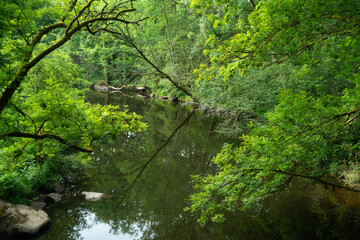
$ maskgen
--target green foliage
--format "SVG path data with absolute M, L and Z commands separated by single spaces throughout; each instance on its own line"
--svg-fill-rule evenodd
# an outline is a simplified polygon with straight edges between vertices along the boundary
M 83 34 L 76 37 L 69 48 L 70 53 L 74 60 L 87 71 L 87 78 L 93 81 L 103 80 L 112 85 L 124 85 L 129 83 L 148 86 L 157 95 L 163 95 L 185 97 L 185 94 L 178 90 L 164 75 L 168 75 L 178 85 L 188 89 L 195 85 L 194 77 L 190 74 L 204 59 L 201 53 L 203 48 L 202 43 L 207 37 L 205 31 L 200 30 L 204 24 L 199 24 L 193 10 L 189 8 L 189 3 L 166 0 L 157 1 L 149 0 L 136 3 L 138 17 L 150 17 L 137 25 L 129 25 L 125 27 L 120 24 L 114 24 L 111 29 L 119 34 L 104 33 L 91 36 Z M 143 53 L 142 57 L 139 51 Z
M 119 86 L 134 82 L 139 77 L 138 70 L 134 64 L 140 60 L 130 53 L 132 48 L 125 46 L 124 42 L 114 36 L 116 35 L 102 33 L 94 36 L 89 34 L 81 33 L 76 36 L 67 47 L 66 51 L 70 54 L 71 58 L 81 67 L 86 70 L 85 73 L 85 78 L 92 82 L 98 82 L 102 80 L 113 86 Z
M 276 193 L 287 187 L 293 177 L 298 177 L 322 183 L 324 178 L 331 184 L 331 178 L 338 175 L 341 168 L 346 164 L 354 162 L 360 149 L 358 132 L 359 122 L 351 118 L 360 111 L 343 113 L 354 106 L 347 103 L 347 96 L 321 99 L 315 99 L 304 94 L 294 94 L 286 90 L 280 95 L 279 103 L 273 112 L 267 113 L 268 125 L 255 125 L 249 135 L 242 135 L 242 145 L 236 148 L 229 145 L 224 146 L 220 154 L 212 161 L 219 166 L 219 172 L 215 176 L 210 175 L 203 178 L 199 176 L 194 178 L 196 193 L 191 196 L 192 205 L 191 210 L 196 211 L 200 210 L 202 214 L 200 222 L 204 223 L 209 220 L 216 221 L 221 221 L 225 210 L 231 210 L 239 208 L 244 209 L 257 204 L 266 197 Z M 357 100 L 359 96 L 352 95 Z
M 194 1 L 194 6 L 200 6 L 203 13 L 210 18 L 210 22 L 220 21 L 223 30 L 218 34 L 208 33 L 208 39 L 205 43 L 207 49 L 203 52 L 209 59 L 209 63 L 200 65 L 195 73 L 198 77 L 200 98 L 205 103 L 227 108 L 222 102 L 234 102 L 244 110 L 261 114 L 267 110 L 272 109 L 276 102 L 274 97 L 286 88 L 291 89 L 295 92 L 305 91 L 313 96 L 338 95 L 345 88 L 354 86 L 351 81 L 353 73 L 357 71 L 358 48 L 357 43 L 358 16 L 353 7 L 359 4 L 355 1 L 352 3 L 348 1 L 310 1 L 290 0 L 288 1 L 254 1 L 258 7 L 250 9 L 234 2 L 226 3 L 222 1 L 215 1 L 215 6 L 210 2 Z M 224 20 L 226 14 L 212 14 L 222 8 L 232 12 L 240 8 L 245 12 L 232 19 Z M 208 91 L 209 84 L 222 89 L 222 93 Z M 222 96 L 233 96 L 231 101 L 225 100 Z M 257 93 L 266 92 L 261 99 Z M 286 64 L 287 67 L 282 66 L 278 64 Z M 203 83 L 208 81 L 216 83 Z
M 334 181 L 346 166 L 355 166 L 359 151 L 359 119 L 360 105 L 359 78 L 360 29 L 359 0 L 274 0 L 270 1 L 250 0 L 209 0 L 203 1 L 197 0 L 189 1 L 151 0 L 137 2 L 137 14 L 121 15 L 121 21 L 80 25 L 92 17 L 109 13 L 101 9 L 112 9 L 119 1 L 96 1 L 85 11 L 80 11 L 89 1 L 78 1 L 74 8 L 69 8 L 70 1 L 37 0 L 33 1 L 6 1 L 0 10 L 0 83 L 1 99 L 12 90 L 17 90 L 8 96 L 0 116 L 0 196 L 16 201 L 32 195 L 40 186 L 45 188 L 72 165 L 61 161 L 63 155 L 69 156 L 77 150 L 89 151 L 92 141 L 112 141 L 121 133 L 132 133 L 146 130 L 146 125 L 140 122 L 140 116 L 121 107 L 93 105 L 84 101 L 85 88 L 92 82 L 101 80 L 114 85 L 133 83 L 150 86 L 156 94 L 185 97 L 184 93 L 173 87 L 175 85 L 192 90 L 192 94 L 204 105 L 219 107 L 235 115 L 233 135 L 239 134 L 238 118 L 261 116 L 266 124 L 255 122 L 249 125 L 250 133 L 241 137 L 241 147 L 226 145 L 213 161 L 220 167 L 216 175 L 194 177 L 196 192 L 191 198 L 192 205 L 189 210 L 202 212 L 200 222 L 224 220 L 224 212 L 256 206 L 261 200 L 286 188 L 294 177 L 298 177 L 339 187 L 349 188 Z M 50 55 L 46 52 L 55 44 L 68 41 L 71 36 L 72 42 Z M 139 25 L 123 24 L 126 18 L 136 21 L 145 16 L 150 16 Z M 86 162 L 87 154 L 80 154 L 77 162 Z M 42 61 L 30 64 L 37 56 L 42 56 Z M 72 29 L 77 29 L 78 35 L 69 35 Z M 90 35 L 79 31 L 85 26 Z M 105 29 L 109 32 L 95 32 L 97 28 Z M 123 6 L 133 7 L 131 0 Z M 46 27 L 57 22 L 55 29 Z M 79 18 L 70 20 L 80 12 Z
M 199 176 L 194 177 L 195 194 L 190 197 L 192 205 L 188 210 L 194 212 L 201 212 L 200 222 L 215 221 L 223 221 L 225 212 L 257 206 L 264 198 L 277 193 L 288 186 L 294 177 L 351 190 L 355 189 L 338 182 L 343 169 L 356 163 L 359 150 L 359 79 L 359 18 L 358 10 L 360 6 L 358 1 L 335 1 L 275 0 L 258 2 L 255 9 L 236 20 L 236 28 L 230 28 L 234 22 L 225 15 L 212 15 L 211 11 L 223 9 L 231 3 L 193 1 L 193 5 L 202 7 L 202 13 L 209 15 L 214 27 L 231 30 L 232 34 L 228 37 L 212 35 L 207 39 L 205 53 L 209 58 L 209 64 L 200 66 L 197 70 L 200 94 L 207 96 L 205 100 L 229 109 L 266 114 L 267 124 L 251 123 L 251 133 L 241 136 L 242 143 L 240 147 L 224 146 L 222 152 L 213 160 L 219 167 L 217 174 L 203 177 Z M 224 17 L 221 26 L 215 21 Z M 280 93 L 278 100 L 273 97 Z
M 84 91 L 77 88 L 87 86 L 87 82 L 81 78 L 79 70 L 63 52 L 58 52 L 52 56 L 49 56 L 30 73 L 28 81 L 22 85 L 20 92 L 12 102 L 12 107 L 6 109 L 0 120 L 1 130 L 0 135 L 12 132 L 18 132 L 56 135 L 66 140 L 66 144 L 53 139 L 43 140 L 19 138 L 3 138 L 0 142 L 1 149 L 0 153 L 2 161 L 0 165 L 2 170 L 0 183 L 3 187 L 0 192 L 1 197 L 14 201 L 23 201 L 22 199 L 29 196 L 38 190 L 44 188 L 53 181 L 58 179 L 61 174 L 68 172 L 61 167 L 61 163 L 66 166 L 66 161 L 62 162 L 61 159 L 66 155 L 74 153 L 71 146 L 76 146 L 88 149 L 92 141 L 109 141 L 116 138 L 122 132 L 136 132 L 145 130 L 146 124 L 140 122 L 141 117 L 120 107 L 93 105 L 84 101 Z M 85 162 L 89 157 L 85 154 L 74 157 L 80 162 Z
M 95 31 L 93 24 L 99 27 L 106 18 L 117 21 L 124 22 L 124 16 L 116 12 L 127 7 L 131 8 L 130 4 L 122 5 L 116 1 L 70 1 L 46 0 L 26 1 L 4 1 L 2 6 L 0 20 L 2 24 L 0 31 L 1 38 L 0 43 L 0 106 L 0 197 L 12 201 L 21 202 L 30 197 L 40 189 L 46 189 L 52 181 L 59 180 L 60 176 L 88 160 L 89 156 L 84 153 L 75 156 L 76 151 L 91 152 L 91 145 L 93 141 L 110 141 L 116 138 L 122 133 L 132 133 L 146 130 L 146 125 L 140 121 L 141 117 L 123 107 L 93 105 L 85 102 L 85 89 L 91 84 L 83 78 L 84 71 L 74 64 L 68 53 L 59 48 L 74 34 L 84 28 L 90 32 Z M 77 161 L 67 161 L 65 157 L 70 156 Z M 100 18 L 96 15 L 99 11 L 103 11 Z
M 190 88 L 195 84 L 190 72 L 200 63 L 205 60 L 201 53 L 203 48 L 202 43 L 206 37 L 201 31 L 199 25 L 198 20 L 192 9 L 189 9 L 188 3 L 176 4 L 172 1 L 157 1 L 150 1 L 144 10 L 146 14 L 151 16 L 149 21 L 142 25 L 137 32 L 136 39 L 143 48 L 148 56 L 166 73 L 172 77 L 179 85 Z M 159 76 L 153 76 L 151 81 L 147 81 L 147 75 L 142 79 L 157 91 L 157 95 L 173 95 L 180 96 L 185 95 L 170 85 L 166 79 L 160 79 Z
M 1 188 L 0 189 L 0 194 L 1 198 L 12 202 L 21 203 L 28 203 L 28 201 L 35 197 L 39 191 L 52 190 L 52 184 L 61 178 L 68 175 L 70 172 L 74 173 L 84 169 L 85 165 L 80 163 L 84 160 L 84 156 L 79 155 L 77 156 L 64 156 L 58 154 L 55 158 L 55 156 L 41 164 L 28 162 L 26 165 L 14 167 L 10 170 L 4 170 L 0 177 Z

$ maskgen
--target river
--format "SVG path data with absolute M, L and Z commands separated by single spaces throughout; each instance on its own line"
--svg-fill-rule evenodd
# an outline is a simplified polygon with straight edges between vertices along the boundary
M 191 175 L 215 173 L 216 167 L 210 161 L 220 149 L 223 143 L 233 141 L 217 134 L 213 131 L 219 119 L 206 117 L 198 112 L 193 112 L 190 107 L 157 100 L 125 97 L 120 94 L 102 94 L 93 92 L 89 98 L 92 103 L 120 105 L 127 105 L 130 110 L 143 116 L 143 121 L 149 125 L 147 132 L 135 134 L 130 132 L 121 135 L 117 141 L 109 143 L 97 143 L 91 162 L 92 167 L 86 170 L 86 174 L 74 177 L 75 184 L 68 184 L 66 193 L 62 201 L 46 209 L 52 221 L 50 229 L 37 240 L 103 240 L 152 239 L 202 239 L 207 240 L 242 239 L 246 240 L 277 239 L 358 239 L 360 235 L 360 196 L 336 189 L 326 189 L 319 185 L 293 183 L 291 187 L 278 195 L 265 200 L 256 208 L 243 212 L 229 213 L 224 224 L 209 224 L 201 227 L 196 221 L 196 217 L 182 210 L 188 205 L 187 199 L 193 190 L 190 183 Z M 86 201 L 81 194 L 82 191 L 92 191 L 105 193 L 105 197 L 97 201 Z

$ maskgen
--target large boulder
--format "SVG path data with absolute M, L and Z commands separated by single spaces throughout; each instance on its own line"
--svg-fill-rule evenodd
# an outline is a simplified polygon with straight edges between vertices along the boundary
M 7 236 L 5 235 L 14 236 L 31 236 L 35 235 L 45 228 L 50 225 L 50 219 L 47 214 L 47 213 L 42 210 L 36 210 L 28 206 L 16 204 L 7 203 L 0 200 L 0 236 Z

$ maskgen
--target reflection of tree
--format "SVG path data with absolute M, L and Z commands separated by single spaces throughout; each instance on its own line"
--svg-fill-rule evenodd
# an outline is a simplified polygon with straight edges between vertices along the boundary
M 47 239 L 56 240 L 80 240 L 79 232 L 83 229 L 90 228 L 93 223 L 87 222 L 87 214 L 92 213 L 96 215 L 95 221 L 110 225 L 114 234 L 127 233 L 134 239 L 169 239 L 173 240 L 194 239 L 257 239 L 352 239 L 349 234 L 354 231 L 359 233 L 360 225 L 356 222 L 360 214 L 334 200 L 330 203 L 323 200 L 331 197 L 318 197 L 314 200 L 315 195 L 318 191 L 296 187 L 282 193 L 276 198 L 264 200 L 259 207 L 233 216 L 229 215 L 225 224 L 212 224 L 202 227 L 197 224 L 194 218 L 183 212 L 186 203 L 184 199 L 190 195 L 192 188 L 188 183 L 191 175 L 213 171 L 209 161 L 221 147 L 223 140 L 210 136 L 211 120 L 205 120 L 198 114 L 165 102 L 144 103 L 142 99 L 133 98 L 125 100 L 117 95 L 108 95 L 108 103 L 128 104 L 130 111 L 134 111 L 144 116 L 144 120 L 150 125 L 148 132 L 139 134 L 129 134 L 121 136 L 117 141 L 107 145 L 99 145 L 94 156 L 94 168 L 88 170 L 90 176 L 84 179 L 80 187 L 84 190 L 104 192 L 108 196 L 97 202 L 85 202 L 78 198 L 69 199 L 70 202 L 52 209 L 51 217 L 56 228 L 51 228 Z M 40 240 L 45 240 L 46 235 Z
M 60 204 L 53 207 L 51 215 L 50 213 L 51 220 L 51 224 L 57 227 L 56 228 L 52 228 L 42 236 L 39 240 L 60 240 L 64 239 L 69 240 L 80 240 L 82 239 L 80 235 L 80 230 L 89 228 L 91 227 L 87 221 L 86 217 L 88 213 L 87 209 L 79 207 L 68 209 Z M 70 204 L 76 204 L 74 201 Z M 65 210 L 66 214 L 63 214 Z
M 203 168 L 209 170 L 209 161 L 215 154 L 222 144 L 215 136 L 210 136 L 209 129 L 211 125 L 211 119 L 204 119 L 193 111 L 189 111 L 180 106 L 176 106 L 166 102 L 144 102 L 143 99 L 132 98 L 125 104 L 129 105 L 130 111 L 134 111 L 143 116 L 144 120 L 150 126 L 148 132 L 140 134 L 123 136 L 117 141 L 110 145 L 98 147 L 104 151 L 97 151 L 94 158 L 100 160 L 96 164 L 96 172 L 93 178 L 99 179 L 90 186 L 92 190 L 113 194 L 110 198 L 105 199 L 106 203 L 94 203 L 92 209 L 97 215 L 100 221 L 105 222 L 112 226 L 114 232 L 128 233 L 135 237 L 136 232 L 142 232 L 142 239 L 191 239 L 186 236 L 198 236 L 201 232 L 193 219 L 182 212 L 185 205 L 184 199 L 191 193 L 192 189 L 189 183 L 191 174 L 199 174 Z M 124 104 L 123 100 L 116 95 L 109 95 L 108 103 Z
M 130 185 L 125 191 L 122 198 L 123 200 L 131 191 L 131 190 L 149 165 L 155 158 L 170 142 L 174 136 L 178 134 L 181 128 L 188 122 L 195 112 L 194 110 L 192 111 L 191 111 L 183 122 L 177 127 L 176 128 L 170 136 L 165 140 L 163 144 L 154 151 L 154 153 L 149 159 L 146 163 L 132 171 L 132 172 L 136 172 L 139 171 L 135 178 L 131 183 Z M 172 147 L 173 151 L 171 152 L 174 152 L 174 146 Z

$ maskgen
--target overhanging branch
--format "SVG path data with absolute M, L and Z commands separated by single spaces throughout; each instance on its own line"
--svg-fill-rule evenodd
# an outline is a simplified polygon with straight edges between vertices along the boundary
M 288 172 L 280 170 L 272 170 L 272 172 L 278 173 L 290 176 L 296 177 L 313 180 L 317 182 L 337 188 L 339 188 L 354 192 L 360 192 L 360 190 L 350 187 L 326 181 L 318 177 L 305 175 L 303 174 L 292 172 Z
M 337 35 L 342 35 L 349 34 L 352 32 L 349 30 L 344 30 L 346 31 L 340 30 L 339 31 L 335 31 L 330 33 L 329 32 L 327 36 L 324 36 L 312 42 L 308 43 L 300 48 L 294 52 L 287 55 L 285 58 L 271 62 L 265 65 L 263 68 L 264 69 L 274 64 L 280 64 L 294 56 L 297 56 L 301 54 L 306 50 L 311 47 L 324 41 L 328 39 L 332 36 Z
M 41 135 L 29 133 L 17 132 L 12 132 L 10 133 L 2 134 L 0 135 L 0 139 L 3 139 L 7 137 L 27 138 L 35 139 L 40 140 L 48 139 L 52 139 L 56 140 L 65 145 L 69 146 L 69 147 L 79 151 L 84 152 L 90 153 L 93 152 L 91 149 L 86 149 L 75 145 L 69 144 L 66 140 L 61 137 L 57 135 L 51 134 L 41 134 Z
M 254 169 L 246 169 L 242 170 L 247 174 L 251 172 L 258 173 L 264 171 L 286 175 L 291 177 L 291 178 L 295 177 L 300 178 L 312 180 L 332 187 L 337 188 L 343 189 L 354 192 L 360 192 L 360 189 L 356 189 L 352 187 L 347 186 L 334 183 L 315 176 L 308 175 L 291 171 L 293 172 L 284 171 L 279 168 L 275 169 L 274 169 L 252 168 Z M 286 184 L 290 183 L 289 178 L 288 177 L 284 183 L 278 186 L 279 187 Z M 241 178 L 243 175 L 239 177 Z M 293 170 L 295 170 L 294 167 Z

